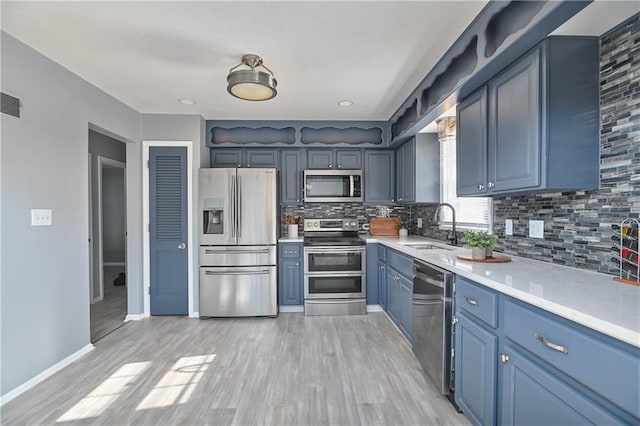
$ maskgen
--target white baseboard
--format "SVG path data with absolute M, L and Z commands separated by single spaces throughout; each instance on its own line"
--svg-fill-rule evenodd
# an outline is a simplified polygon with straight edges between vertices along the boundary
M 124 266 L 127 264 L 124 262 L 103 262 L 103 266 Z
M 199 312 L 194 312 L 188 316 L 191 318 L 199 318 L 200 316 L 199 317 Z
M 143 314 L 128 314 L 125 318 L 125 322 L 133 321 L 137 321 L 143 319 L 147 315 Z
M 304 306 L 302 305 L 279 305 L 279 312 L 284 313 L 293 313 L 304 312 Z
M 8 392 L 0 397 L 0 406 L 1 406 L 15 398 L 31 388 L 80 358 L 95 348 L 92 344 L 88 344 L 79 350 L 60 361 L 29 380 L 21 385 Z
M 367 305 L 367 312 L 384 312 L 383 308 L 379 305 L 377 304 L 373 304 L 375 305 Z

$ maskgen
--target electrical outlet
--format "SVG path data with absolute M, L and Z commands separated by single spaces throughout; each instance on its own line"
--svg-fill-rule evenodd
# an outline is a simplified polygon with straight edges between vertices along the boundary
M 52 209 L 31 209 L 31 226 L 52 226 Z
M 529 237 L 532 238 L 544 238 L 544 221 L 542 220 L 529 220 Z
M 510 236 L 514 235 L 513 234 L 513 220 L 511 219 L 506 219 L 505 224 L 505 235 Z
M 422 218 L 418 218 L 417 221 L 417 226 L 418 228 L 422 228 L 423 226 Z

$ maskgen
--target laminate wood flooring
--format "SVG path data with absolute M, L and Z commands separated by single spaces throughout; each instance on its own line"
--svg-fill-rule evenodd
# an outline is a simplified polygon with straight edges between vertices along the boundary
M 281 313 L 277 318 L 215 319 L 202 320 L 177 317 L 154 317 L 130 323 L 97 342 L 95 350 L 2 407 L 1 424 L 63 424 L 154 425 L 163 424 L 252 425 L 412 425 L 469 424 L 437 390 L 426 377 L 406 341 L 384 313 L 372 313 L 362 316 L 306 317 L 301 314 Z

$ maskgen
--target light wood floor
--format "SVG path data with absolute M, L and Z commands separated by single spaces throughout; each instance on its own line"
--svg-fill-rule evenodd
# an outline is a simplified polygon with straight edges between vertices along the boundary
M 127 311 L 126 286 L 114 286 L 113 282 L 120 272 L 124 272 L 124 265 L 120 266 L 113 266 L 109 265 L 104 267 L 104 296 L 102 301 L 95 303 L 90 306 L 90 310 L 91 342 L 94 342 L 110 333 L 118 328 L 123 326 Z
M 307 317 L 301 314 L 285 313 L 276 318 L 226 319 L 203 320 L 173 317 L 154 317 L 130 323 L 97 342 L 96 349 L 81 359 L 2 407 L 2 424 L 21 424 L 88 423 L 116 425 L 197 424 L 238 425 L 277 424 L 288 425 L 410 425 L 469 424 L 425 377 L 408 344 L 384 313 L 371 313 L 365 316 Z

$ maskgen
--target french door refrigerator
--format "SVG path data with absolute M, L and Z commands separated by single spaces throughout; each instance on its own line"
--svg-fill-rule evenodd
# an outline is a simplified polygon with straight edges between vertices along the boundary
M 277 316 L 277 303 L 276 248 L 279 227 L 277 197 L 277 170 L 272 168 L 216 168 L 199 170 L 200 296 L 199 315 L 206 317 Z

